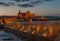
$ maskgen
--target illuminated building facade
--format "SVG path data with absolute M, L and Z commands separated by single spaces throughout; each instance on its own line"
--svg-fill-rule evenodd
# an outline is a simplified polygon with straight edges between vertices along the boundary
M 23 21 L 27 21 L 32 22 L 32 20 L 36 18 L 35 14 L 36 13 L 31 13 L 30 11 L 24 12 L 22 13 L 19 9 L 18 15 L 16 16 L 3 16 L 2 21 L 5 21 L 3 23 L 5 24 L 14 22 L 15 21 L 21 21 L 19 22 Z M 45 18 L 43 15 L 40 19 L 39 17 L 38 21 L 43 20 L 41 21 L 45 20 L 48 20 L 48 18 Z M 37 20 L 37 19 L 36 19 L 36 20 Z
M 4 24 L 12 23 L 12 22 L 20 20 L 22 21 L 29 20 L 27 21 L 32 21 L 33 18 L 35 18 L 35 14 L 30 13 L 30 11 L 29 11 L 22 13 L 21 14 L 20 9 L 17 16 L 1 16 L 4 17 L 0 20 L 2 20 L 1 23 L 3 21 Z

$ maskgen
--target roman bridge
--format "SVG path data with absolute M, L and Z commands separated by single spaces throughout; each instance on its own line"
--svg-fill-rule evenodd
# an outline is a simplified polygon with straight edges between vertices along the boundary
M 31 41 L 38 39 L 39 41 L 39 37 L 42 37 L 40 36 L 45 37 L 47 37 L 51 40 L 49 41 L 53 41 L 53 39 L 55 39 L 58 35 L 60 31 L 60 25 L 56 23 L 56 24 L 47 23 L 43 22 L 45 23 L 41 22 L 42 23 L 36 22 L 15 22 L 13 23 L 5 24 L 4 29 L 4 31 L 17 35 L 18 37 L 27 38 L 31 40 L 32 38 L 33 40 Z

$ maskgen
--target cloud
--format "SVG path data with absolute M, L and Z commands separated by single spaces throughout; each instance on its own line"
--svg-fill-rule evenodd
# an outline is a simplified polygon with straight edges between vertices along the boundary
M 34 7 L 34 5 L 26 3 L 27 4 L 18 4 L 18 6 L 23 7 Z
M 8 2 L 9 5 L 14 5 L 16 4 L 12 2 Z
M 48 1 L 54 1 L 52 0 L 39 0 L 35 1 L 29 2 L 35 5 L 37 5 L 42 4 L 44 1 L 48 2 L 46 1 L 50 2 Z
M 29 2 L 34 5 L 41 4 L 41 1 L 35 1 L 33 2 Z
M 0 5 L 9 6 L 11 6 L 9 4 L 2 2 L 0 2 Z
M 0 5 L 9 6 L 15 6 L 26 7 L 33 7 L 37 5 L 39 5 L 45 1 L 49 1 L 47 2 L 52 1 L 54 0 L 5 0 L 7 1 L 3 0 L 2 3 L 0 0 Z
M 29 2 L 29 1 L 34 1 L 35 2 L 35 1 L 39 1 L 42 2 L 42 1 L 53 1 L 53 0 L 13 0 L 13 1 L 16 1 L 16 2 L 25 2 L 25 1 L 28 1 Z M 12 0 L 11 0 L 12 1 Z
M 44 0 L 47 1 L 54 1 L 52 0 Z
M 20 2 L 31 1 L 29 0 L 14 0 L 12 1 Z
M 47 2 L 52 1 L 54 0 L 15 0 L 13 1 L 20 2 L 28 2 L 30 3 L 18 4 L 18 6 L 25 7 L 34 7 L 34 6 L 42 4 L 44 1 L 49 1 Z

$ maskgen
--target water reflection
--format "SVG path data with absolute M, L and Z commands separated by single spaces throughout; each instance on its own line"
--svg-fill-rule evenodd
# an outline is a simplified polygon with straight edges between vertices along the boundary
M 7 33 L 2 30 L 0 30 L 0 41 L 22 41 L 22 40 L 18 38 L 14 35 L 10 33 Z
M 6 25 L 6 28 L 15 29 L 15 30 L 19 30 L 21 34 L 21 36 L 25 36 L 24 33 L 26 33 L 26 38 L 28 36 L 29 39 L 31 39 L 29 37 L 32 37 L 29 35 L 35 35 L 34 37 L 35 39 L 35 36 L 39 39 L 40 37 L 44 37 L 45 40 L 46 36 L 48 40 L 48 38 L 51 39 L 56 39 L 56 36 L 57 38 L 60 30 L 60 21 L 42 21 L 36 22 L 38 21 L 34 22 L 29 22 L 31 23 L 27 22 L 19 22 L 13 23 Z M 16 32 L 15 31 L 15 33 L 16 33 Z M 38 40 L 38 41 L 39 41 L 40 40 Z

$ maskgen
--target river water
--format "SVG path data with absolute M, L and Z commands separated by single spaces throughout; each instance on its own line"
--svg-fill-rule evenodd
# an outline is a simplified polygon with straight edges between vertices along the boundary
M 0 41 L 23 41 L 21 39 L 16 37 L 16 36 L 10 33 L 7 33 L 1 30 L 0 33 Z M 55 41 L 60 41 L 60 33 L 57 38 L 56 37 Z
M 5 32 L 2 30 L 0 30 L 0 41 L 22 41 L 22 39 L 17 37 L 17 36 L 14 35 L 10 33 Z M 40 21 L 37 23 L 42 23 L 43 25 L 46 24 L 51 23 L 55 25 L 55 24 L 59 24 L 58 25 L 60 29 L 60 20 L 56 21 Z M 55 41 L 60 41 L 60 33 L 59 33 L 57 39 L 56 37 Z
M 0 41 L 23 41 L 21 39 L 10 33 L 5 32 L 2 30 L 0 30 Z

